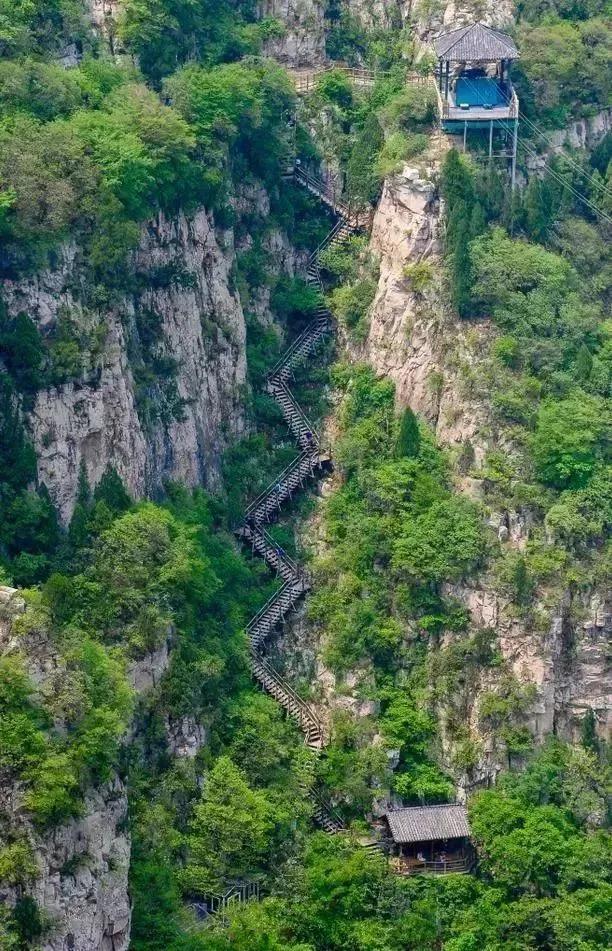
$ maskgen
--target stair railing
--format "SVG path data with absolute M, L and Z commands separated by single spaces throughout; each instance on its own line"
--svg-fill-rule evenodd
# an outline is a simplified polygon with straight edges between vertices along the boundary
M 310 586 L 310 576 L 284 553 L 278 555 L 278 546 L 262 524 L 268 514 L 267 509 L 271 501 L 278 499 L 278 507 L 291 491 L 288 484 L 294 473 L 308 463 L 308 472 L 312 471 L 323 462 L 319 437 L 310 421 L 293 395 L 286 381 L 285 372 L 302 359 L 318 341 L 332 317 L 323 300 L 312 322 L 283 353 L 267 375 L 268 388 L 288 420 L 298 420 L 313 435 L 312 444 L 302 450 L 249 505 L 245 511 L 242 537 L 251 539 L 254 550 L 258 550 L 253 538 L 258 534 L 262 542 L 260 553 L 275 567 L 274 560 L 270 556 L 270 548 L 293 573 L 272 595 L 247 625 L 253 674 L 262 686 L 275 696 L 290 716 L 297 720 L 305 736 L 305 742 L 318 754 L 326 742 L 325 729 L 319 717 L 286 680 L 259 653 L 258 646 L 272 631 Z M 359 217 L 352 218 L 350 206 L 331 193 L 326 185 L 296 165 L 295 178 L 330 204 L 339 219 L 321 244 L 309 258 L 307 271 L 314 274 L 313 280 L 321 286 L 319 256 L 345 229 L 358 230 Z M 345 827 L 342 819 L 318 791 L 311 789 L 323 825 L 330 831 L 339 831 Z M 281 395 L 291 404 L 283 408 Z M 255 516 L 262 507 L 264 511 L 261 520 Z M 279 616 L 275 616 L 274 608 L 280 608 Z
M 301 584 L 306 591 L 306 580 L 296 579 L 292 579 L 283 583 L 281 587 L 276 590 L 257 613 L 250 621 L 247 626 L 247 634 L 251 634 L 274 606 L 279 602 L 282 596 Z
M 316 429 L 301 407 L 297 402 L 291 391 L 284 380 L 269 380 L 269 386 L 281 388 L 289 401 L 291 402 L 293 410 L 305 427 L 312 436 L 312 443 L 318 446 L 319 438 Z M 281 410 L 284 416 L 284 409 L 281 405 Z
M 308 340 L 316 335 L 317 327 L 309 325 L 293 342 L 283 353 L 267 374 L 267 379 L 272 382 L 277 374 L 288 365 L 295 352 Z
M 300 565 L 289 555 L 282 549 L 279 555 L 279 547 L 278 543 L 263 526 L 247 526 L 249 530 L 252 534 L 257 534 L 261 535 L 265 542 L 269 547 L 274 549 L 276 556 L 286 564 L 293 572 L 297 580 L 307 577 L 307 573 L 304 568 Z
M 253 657 L 254 665 L 258 666 L 273 679 L 276 684 L 281 688 L 285 695 L 287 702 L 293 701 L 300 711 L 300 721 L 309 725 L 317 732 L 320 743 L 323 744 L 326 736 L 322 721 L 320 719 L 314 711 L 282 676 L 282 675 L 258 654 Z
M 245 521 L 251 518 L 256 510 L 265 502 L 274 497 L 280 496 L 280 488 L 283 482 L 287 480 L 293 472 L 300 468 L 302 462 L 309 458 L 318 459 L 317 453 L 312 449 L 304 449 L 300 454 L 293 459 L 257 497 L 245 510 Z

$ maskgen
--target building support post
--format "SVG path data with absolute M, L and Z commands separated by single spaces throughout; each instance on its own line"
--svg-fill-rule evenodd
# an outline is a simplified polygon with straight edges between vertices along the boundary
M 516 164 L 517 152 L 518 130 L 518 117 L 514 119 L 513 138 L 512 161 L 511 179 L 512 191 L 514 191 L 516 182 Z
M 442 59 L 439 60 L 438 81 L 438 85 L 440 93 L 442 92 L 442 84 L 443 66 Z
M 448 103 L 449 91 L 449 79 L 450 65 L 450 61 L 447 61 L 446 66 L 445 89 L 445 99 Z
M 493 158 L 492 157 L 492 153 L 493 131 L 493 120 L 490 121 L 489 140 L 489 159 Z
M 466 150 L 467 127 L 467 120 L 464 120 L 463 144 L 463 151 L 465 154 Z

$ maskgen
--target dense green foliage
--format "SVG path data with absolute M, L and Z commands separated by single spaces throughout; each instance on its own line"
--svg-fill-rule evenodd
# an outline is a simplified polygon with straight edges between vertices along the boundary
M 177 67 L 186 61 L 198 61 L 207 66 L 220 62 L 237 60 L 246 55 L 259 52 L 262 40 L 268 36 L 282 32 L 282 24 L 274 20 L 255 21 L 255 3 L 251 0 L 157 0 L 148 3 L 142 0 L 126 0 L 119 26 L 119 35 L 130 51 L 137 55 L 145 76 L 154 82 L 175 71 Z
M 612 51 L 612 32 L 602 4 L 593 3 L 587 12 L 588 4 L 580 12 L 571 4 L 555 3 L 545 9 L 537 3 L 526 2 L 522 13 L 526 20 L 520 23 L 516 36 L 522 56 L 513 69 L 522 110 L 531 118 L 542 124 L 561 127 L 573 116 L 590 115 L 608 106 L 611 92 L 609 63 Z
M 14 277 L 51 262 L 62 241 L 72 240 L 83 268 L 84 309 L 103 310 L 129 288 L 189 282 L 188 273 L 134 274 L 128 258 L 150 216 L 203 205 L 233 230 L 239 251 L 233 280 L 246 312 L 250 423 L 257 432 L 232 448 L 225 461 L 225 492 L 217 499 L 168 485 L 163 502 L 134 504 L 113 469 L 92 490 L 82 470 L 74 515 L 65 532 L 42 485 L 23 420 L 41 390 L 95 377 L 104 344 L 104 320 L 83 331 L 66 315 L 42 332 L 29 314 L 0 312 L 0 569 L 3 579 L 32 587 L 0 662 L 0 777 L 22 797 L 18 813 L 0 822 L 0 880 L 20 895 L 14 909 L 0 909 L 0 946 L 10 951 L 38 945 L 49 925 L 27 890 L 39 871 L 24 823 L 40 834 L 83 812 L 86 791 L 119 775 L 129 787 L 134 949 L 150 951 L 603 951 L 612 945 L 606 754 L 591 716 L 584 717 L 582 746 L 549 742 L 534 756 L 527 718 L 535 695 L 505 665 L 493 631 L 476 628 L 448 590 L 488 568 L 518 617 L 529 619 L 539 584 L 555 582 L 572 591 L 603 575 L 612 501 L 609 474 L 610 328 L 604 318 L 611 288 L 604 227 L 567 184 L 610 213 L 610 140 L 577 167 L 555 159 L 556 178 L 535 179 L 514 198 L 490 170 L 480 173 L 451 150 L 442 173 L 448 216 L 445 237 L 451 299 L 461 318 L 491 322 L 478 367 L 465 369 L 465 386 L 486 400 L 510 451 L 489 454 L 480 472 L 485 504 L 470 501 L 454 490 L 453 462 L 409 409 L 397 416 L 393 387 L 365 366 L 336 365 L 331 382 L 339 398 L 335 490 L 320 507 L 323 544 L 310 564 L 317 587 L 307 611 L 341 695 L 349 673 L 366 716 L 340 704 L 331 717 L 331 741 L 316 774 L 353 831 L 333 838 L 311 830 L 312 803 L 304 794 L 307 755 L 297 728 L 250 681 L 243 625 L 276 586 L 262 566 L 244 561 L 229 535 L 245 503 L 295 454 L 277 407 L 260 387 L 280 348 L 279 334 L 255 314 L 263 291 L 289 340 L 300 332 L 322 300 L 302 279 L 280 274 L 267 238 L 280 225 L 300 250 L 315 247 L 331 223 L 301 191 L 280 182 L 295 96 L 285 72 L 257 55 L 280 24 L 260 19 L 254 0 L 126 0 L 112 45 L 136 56 L 139 67 L 118 66 L 93 38 L 79 0 L 0 1 L 0 234 L 3 276 Z M 324 157 L 340 167 L 345 198 L 361 207 L 375 204 L 384 177 L 425 152 L 436 103 L 428 90 L 404 85 L 404 69 L 414 58 L 408 29 L 367 30 L 341 0 L 328 0 L 326 11 L 329 56 L 386 70 L 371 90 L 355 89 L 340 70 L 326 73 L 304 105 L 304 120 L 316 130 L 316 148 L 302 126 L 296 132 L 298 154 L 308 168 Z M 482 758 L 468 721 L 468 696 L 479 687 L 478 722 L 522 768 L 471 799 L 470 814 L 480 864 L 473 876 L 395 878 L 382 858 L 359 848 L 360 819 L 391 792 L 409 804 L 452 799 L 454 785 L 440 767 L 443 725 L 447 765 L 467 774 Z M 518 35 L 523 54 L 514 71 L 524 111 L 551 127 L 603 106 L 608 97 L 609 24 L 600 0 L 520 0 Z M 379 273 L 362 237 L 322 254 L 331 308 L 354 341 L 364 341 Z M 140 420 L 151 423 L 153 387 L 163 387 L 169 416 L 181 414 L 170 365 L 155 350 L 158 316 L 137 305 L 133 318 L 140 342 L 130 354 Z M 202 926 L 191 907 L 237 879 L 260 882 L 264 899 Z M 504 549 L 487 532 L 484 515 L 486 505 L 527 509 L 533 526 L 525 550 Z M 300 401 L 317 421 L 327 407 L 327 371 L 308 366 L 295 380 Z M 140 698 L 128 686 L 139 663 L 170 648 L 168 668 Z M 235 184 L 268 186 L 270 218 L 234 210 Z M 194 759 L 174 756 L 176 737 L 193 728 L 206 738 Z M 404 273 L 418 296 L 431 282 L 431 264 L 421 261 Z M 283 521 L 271 530 L 289 552 L 295 547 L 294 527 Z M 72 43 L 80 62 L 67 70 L 58 59 Z M 475 462 L 472 450 L 457 462 L 463 476 Z M 41 654 L 52 658 L 52 675 L 36 666 Z
M 345 175 L 343 185 L 346 198 L 356 206 L 361 207 L 376 203 L 385 175 L 400 169 L 405 162 L 422 154 L 429 143 L 425 134 L 431 127 L 435 114 L 435 93 L 427 86 L 407 86 L 405 82 L 406 64 L 397 59 L 393 69 L 381 75 L 370 89 L 354 86 L 342 70 L 331 70 L 320 77 L 313 92 L 307 97 L 303 107 L 305 116 L 315 129 L 317 146 L 325 158 L 339 164 Z
M 366 853 L 346 837 L 311 836 L 300 856 L 299 870 L 290 863 L 276 895 L 233 912 L 227 925 L 219 922 L 186 940 L 165 946 L 220 951 L 231 948 L 253 951 L 345 951 L 420 951 L 432 947 L 453 951 L 600 951 L 610 946 L 610 838 L 599 828 L 605 807 L 606 773 L 591 752 L 552 742 L 536 757 L 523 774 L 506 777 L 499 787 L 474 797 L 470 810 L 476 840 L 483 857 L 479 875 L 400 879 L 392 875 L 381 858 Z
M 609 303 L 610 283 L 605 251 L 606 223 L 582 219 L 572 196 L 552 180 L 533 181 L 520 199 L 510 202 L 494 178 L 480 177 L 452 151 L 445 162 L 443 184 L 448 204 L 447 250 L 451 291 L 461 315 L 474 318 L 490 317 L 497 331 L 478 370 L 465 374 L 468 387 L 489 399 L 494 417 L 514 441 L 515 453 L 504 460 L 491 453 L 486 469 L 491 497 L 530 507 L 539 522 L 545 519 L 546 535 L 533 531 L 522 568 L 529 580 L 521 589 L 533 593 L 538 582 L 593 577 L 605 570 L 604 544 L 608 535 L 611 515 L 609 473 L 610 395 L 610 342 L 605 310 Z M 516 567 L 511 558 L 500 572 L 505 584 Z M 514 232 L 513 237 L 499 225 L 504 224 Z M 581 252 L 575 254 L 577 235 Z
M 174 77 L 163 98 L 146 86 L 137 71 L 116 65 L 90 44 L 80 65 L 66 70 L 51 58 L 60 44 L 79 37 L 81 7 L 77 0 L 64 2 L 21 5 L 23 20 L 7 25 L 4 36 L 8 57 L 0 65 L 0 106 L 4 115 L 0 131 L 0 230 L 4 272 L 37 265 L 59 241 L 78 231 L 90 266 L 108 281 L 138 240 L 138 224 L 160 208 L 171 210 L 204 202 L 210 208 L 225 198 L 232 162 L 237 176 L 263 175 L 276 182 L 280 149 L 271 147 L 282 130 L 282 112 L 290 103 L 290 86 L 277 68 L 248 60 L 225 67 L 216 64 L 255 52 L 266 25 L 246 22 L 253 14 L 250 3 L 242 4 L 245 20 L 239 22 L 236 4 L 158 0 L 156 4 L 127 3 L 119 31 L 138 57 L 146 77 L 162 79 L 188 59 L 191 65 Z M 165 105 L 171 95 L 177 105 Z
M 334 455 L 347 478 L 326 504 L 325 517 L 328 552 L 314 563 L 318 585 L 309 602 L 309 614 L 324 633 L 326 660 L 337 672 L 361 668 L 363 697 L 378 700 L 382 708 L 377 724 L 388 748 L 399 750 L 400 766 L 393 779 L 394 786 L 408 801 L 428 798 L 436 802 L 450 794 L 450 784 L 428 760 L 435 734 L 425 663 L 428 647 L 435 646 L 444 630 L 464 631 L 467 618 L 439 593 L 441 582 L 462 579 L 481 564 L 485 555 L 485 533 L 476 507 L 451 493 L 448 464 L 425 428 L 419 429 L 414 418 L 405 413 L 399 422 L 395 416 L 393 386 L 386 381 L 377 381 L 366 367 L 338 367 L 334 378 L 345 394 L 340 416 L 342 433 Z M 362 784 L 369 774 L 380 772 L 382 766 L 364 745 L 377 727 L 338 718 L 331 750 L 324 765 L 325 779 L 340 797 L 349 782 L 352 798 L 362 804 L 368 792 Z

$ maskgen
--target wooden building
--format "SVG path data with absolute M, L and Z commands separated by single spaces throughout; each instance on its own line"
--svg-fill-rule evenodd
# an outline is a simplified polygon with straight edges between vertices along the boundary
M 511 36 L 480 23 L 442 33 L 433 43 L 438 61 L 436 81 L 442 130 L 450 134 L 462 134 L 464 151 L 468 132 L 476 131 L 488 133 L 488 157 L 511 159 L 513 185 L 515 180 L 519 111 L 519 102 L 509 77 L 509 65 L 520 56 Z
M 469 872 L 474 862 L 474 851 L 471 844 L 469 823 L 465 806 L 457 804 L 400 808 L 386 814 L 391 842 L 391 863 L 396 872 L 403 874 L 430 872 L 441 874 Z

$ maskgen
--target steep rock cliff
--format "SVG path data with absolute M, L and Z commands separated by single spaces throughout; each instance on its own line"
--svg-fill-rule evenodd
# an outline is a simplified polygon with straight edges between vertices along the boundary
M 266 45 L 266 53 L 291 67 L 310 66 L 318 64 L 325 59 L 325 32 L 324 17 L 326 3 L 322 0 L 260 0 L 259 10 L 261 17 L 271 17 L 280 21 L 284 28 L 284 35 L 270 40 Z
M 501 4 L 487 0 L 476 7 L 470 0 L 432 4 L 423 0 L 344 0 L 333 5 L 335 14 L 340 10 L 356 18 L 367 30 L 375 30 L 406 27 L 410 35 L 419 43 L 427 42 L 445 27 L 467 25 L 477 19 L 500 27 L 512 21 L 515 6 L 511 0 L 502 0 Z M 290 67 L 317 66 L 325 60 L 325 34 L 335 21 L 325 18 L 331 5 L 323 0 L 261 0 L 259 7 L 261 15 L 274 17 L 282 23 L 285 29 L 284 35 L 269 41 L 265 51 Z
M 236 254 L 233 231 L 216 229 L 212 217 L 202 209 L 189 217 L 182 214 L 172 219 L 160 215 L 143 229 L 140 245 L 132 260 L 131 288 L 99 303 L 83 272 L 77 247 L 62 247 L 55 267 L 27 279 L 5 283 L 4 298 L 10 314 L 27 313 L 47 338 L 68 323 L 81 348 L 80 365 L 66 382 L 41 390 L 27 419 L 37 455 L 39 480 L 47 486 L 64 522 L 69 519 L 74 503 L 80 468 L 84 465 L 90 484 L 95 486 L 108 465 L 115 467 L 133 496 L 156 495 L 165 479 L 177 480 L 192 486 L 218 487 L 220 459 L 224 449 L 244 432 L 244 398 L 246 381 L 245 322 L 240 296 L 234 285 Z M 265 240 L 274 250 L 278 268 L 292 270 L 292 252 L 285 235 L 272 231 Z M 242 197 L 238 208 L 256 210 L 265 218 L 270 208 L 265 193 L 256 190 Z M 262 319 L 270 319 L 266 293 L 253 307 Z
M 478 359 L 479 341 L 484 343 L 493 331 L 487 321 L 465 323 L 455 319 L 446 300 L 440 257 L 440 209 L 435 186 L 435 169 L 421 170 L 405 168 L 403 174 L 387 182 L 374 221 L 371 244 L 380 261 L 380 278 L 368 337 L 359 355 L 372 363 L 380 374 L 390 377 L 395 383 L 398 408 L 409 406 L 431 422 L 439 442 L 458 452 L 469 442 L 474 458 L 470 476 L 456 472 L 456 488 L 487 503 L 484 483 L 477 474 L 487 451 L 498 447 L 510 453 L 514 450 L 494 422 L 486 404 L 470 395 L 464 376 Z M 496 589 L 493 580 L 483 575 L 475 586 L 456 586 L 446 591 L 468 607 L 474 627 L 495 629 L 506 665 L 522 683 L 535 685 L 536 695 L 527 720 L 537 739 L 554 732 L 576 739 L 580 720 L 588 708 L 594 710 L 601 735 L 609 735 L 612 728 L 612 703 L 606 647 L 612 628 L 612 617 L 604 593 L 538 592 L 545 625 L 535 630 Z M 529 511 L 490 511 L 491 524 L 496 528 L 501 546 L 523 548 L 530 531 Z M 428 260 L 433 279 L 425 290 L 417 293 L 410 284 L 410 265 Z M 478 734 L 478 691 L 491 685 L 485 675 L 469 700 L 469 715 Z M 498 759 L 490 749 L 488 759 L 494 772 Z

